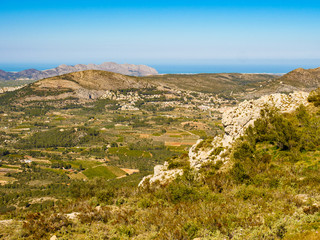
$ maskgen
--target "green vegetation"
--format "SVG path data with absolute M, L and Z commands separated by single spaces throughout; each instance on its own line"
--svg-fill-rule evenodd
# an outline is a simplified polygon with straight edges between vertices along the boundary
M 160 82 L 168 86 L 177 87 L 175 88 L 193 91 L 214 93 L 218 94 L 222 93 L 239 92 L 246 91 L 247 89 L 256 88 L 262 84 L 271 87 L 272 81 L 277 79 L 278 76 L 266 74 L 250 74 L 228 73 L 219 73 L 215 74 L 194 74 L 190 75 L 182 74 L 158 75 L 143 78 L 153 82 Z M 194 93 L 195 96 L 198 93 Z
M 177 104 L 186 100 L 203 103 L 203 93 L 195 93 L 184 96 L 169 96 L 172 92 L 152 88 L 122 90 L 115 94 L 142 94 L 135 104 L 140 109 L 131 111 L 121 110 L 122 100 L 110 100 L 102 99 L 77 105 L 69 99 L 70 106 L 64 103 L 34 102 L 32 106 L 20 104 L 14 105 L 10 101 L 19 94 L 23 95 L 25 90 L 0 96 L 0 115 L 0 215 L 1 239 L 48 239 L 55 234 L 58 239 L 267 239 L 317 239 L 320 228 L 320 196 L 319 192 L 320 148 L 320 117 L 317 91 L 309 96 L 310 107 L 299 107 L 294 113 L 282 114 L 272 108 L 261 111 L 261 116 L 230 149 L 219 147 L 213 150 L 209 158 L 213 159 L 223 151 L 231 158 L 226 164 L 221 161 L 205 163 L 198 173 L 189 168 L 188 148 L 200 138 L 204 139 L 195 150 L 211 149 L 213 137 L 221 132 L 221 122 L 211 118 L 208 113 L 197 108 L 183 108 Z M 156 184 L 142 188 L 136 187 L 142 178 L 151 173 L 155 165 L 162 164 L 168 162 L 168 169 L 183 169 L 184 174 L 174 181 L 161 187 Z M 242 85 L 249 86 L 260 83 L 258 78 L 252 81 L 244 79 Z M 230 106 L 229 95 L 225 94 L 225 106 Z M 169 106 L 160 105 L 167 102 Z
M 29 84 L 35 82 L 35 80 L 19 80 L 21 81 L 13 80 L 7 80 L 5 81 L 0 81 L 0 88 L 5 87 L 17 87 Z
M 308 99 L 308 101 L 313 103 L 316 107 L 320 106 L 320 89 L 318 89 L 313 91 L 312 91 L 309 96 Z
M 90 179 L 98 177 L 109 179 L 115 178 L 117 175 L 111 170 L 115 170 L 116 169 L 111 169 L 106 166 L 97 166 L 99 167 L 89 168 L 82 173 Z M 117 172 L 119 176 L 119 171 L 117 171 Z M 123 174 L 124 175 L 125 175 L 124 171 Z
M 74 129 L 52 129 L 47 131 L 39 132 L 34 134 L 28 138 L 22 139 L 18 145 L 19 148 L 28 149 L 37 148 L 60 147 L 71 147 L 75 146 L 79 143 L 84 143 L 88 142 L 92 139 L 98 137 L 99 132 L 93 129 L 83 128 L 78 128 Z
M 23 172 L 9 175 L 19 179 L 18 182 L 6 186 L 1 210 L 4 215 L 18 220 L 23 218 L 26 223 L 22 226 L 16 221 L 19 231 L 14 236 L 32 238 L 47 238 L 54 234 L 62 238 L 79 238 L 87 236 L 88 232 L 83 230 L 89 228 L 91 236 L 118 239 L 140 238 L 155 239 L 190 239 L 206 237 L 210 239 L 223 239 L 232 237 L 238 239 L 302 239 L 314 239 L 316 231 L 320 229 L 319 194 L 320 145 L 318 127 L 320 119 L 316 109 L 300 107 L 293 114 L 281 114 L 274 110 L 263 110 L 261 119 L 255 122 L 237 142 L 230 154 L 232 163 L 228 169 L 223 169 L 223 162 L 209 162 L 200 168 L 201 178 L 195 176 L 188 166 L 187 153 L 169 158 L 169 168 L 184 168 L 184 175 L 166 186 L 159 188 L 153 188 L 137 191 L 136 186 L 142 175 L 136 174 L 119 179 L 113 179 L 123 173 L 118 167 L 87 165 L 87 169 L 82 172 L 90 179 L 86 182 L 65 178 L 63 174 L 48 171 L 33 164 Z M 146 140 L 124 147 L 113 147 L 108 150 L 109 157 L 116 156 L 121 159 L 126 156 L 132 158 L 152 159 L 151 152 L 155 150 L 155 144 Z M 48 200 L 37 203 L 22 201 L 17 206 L 14 199 L 26 199 L 20 191 L 18 197 L 15 192 L 22 183 L 32 196 L 43 195 L 37 188 L 43 188 L 46 183 L 46 196 L 55 196 L 55 200 Z M 63 214 L 77 211 L 79 221 L 73 221 Z M 202 147 L 207 147 L 213 139 L 209 138 L 203 141 Z M 212 155 L 219 154 L 223 149 L 218 147 Z M 18 206 L 23 206 L 23 212 L 17 213 Z M 158 150 L 164 150 L 164 146 L 159 145 Z M 70 202 L 63 201 L 68 195 Z M 11 153 L 4 149 L 6 156 Z M 70 162 L 81 164 L 75 160 Z

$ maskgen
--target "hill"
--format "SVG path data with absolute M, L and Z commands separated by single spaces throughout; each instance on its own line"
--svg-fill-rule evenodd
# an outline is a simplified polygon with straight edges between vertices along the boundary
M 289 93 L 295 91 L 310 91 L 318 87 L 320 83 L 320 68 L 312 69 L 308 69 L 298 68 L 282 76 L 269 74 L 252 74 L 230 73 L 200 74 L 178 74 L 160 75 L 144 77 L 146 79 L 152 82 L 156 82 L 163 85 L 179 89 L 203 92 L 208 93 L 221 94 L 238 98 L 247 99 L 259 98 L 264 95 L 275 93 Z
M 59 89 L 66 88 L 76 90 L 83 88 L 90 90 L 115 90 L 133 88 L 143 88 L 149 85 L 147 82 L 143 81 L 138 78 L 111 72 L 96 70 L 88 70 L 86 71 L 76 72 L 62 75 L 41 80 L 31 85 L 36 88 L 43 89 Z
M 99 65 L 93 64 L 84 65 L 86 64 L 78 64 L 74 66 L 64 64 L 59 66 L 55 68 L 42 71 L 35 69 L 29 69 L 18 72 L 6 72 L 0 69 L 0 81 L 11 80 L 37 80 L 50 77 L 61 75 L 69 73 L 82 71 L 89 70 L 100 70 L 107 71 L 133 76 L 145 76 L 159 74 L 155 69 L 145 65 L 123 64 L 119 64 L 111 62 L 105 62 Z
M 151 82 L 155 82 L 163 85 L 178 89 L 208 93 L 218 94 L 222 94 L 225 96 L 239 97 L 248 99 L 263 96 L 261 95 L 270 94 L 276 92 L 290 92 L 295 89 L 291 87 L 284 88 L 278 81 L 279 77 L 278 75 L 266 74 L 253 74 L 231 73 L 215 73 L 213 74 L 178 74 L 160 75 L 144 77 L 144 78 Z
M 259 85 L 264 82 L 272 81 L 278 78 L 278 75 L 264 74 L 252 74 L 230 73 L 215 73 L 213 74 L 177 74 L 161 75 L 146 77 L 145 78 L 151 81 L 156 81 L 165 85 L 182 89 L 187 90 L 198 91 L 202 92 L 219 93 L 229 91 L 237 91 L 237 92 L 245 90 L 247 88 L 251 88 Z
M 200 74 L 173 74 L 146 76 L 135 79 L 142 82 L 148 82 L 152 85 L 161 86 L 165 88 L 169 88 L 177 90 L 192 91 L 213 94 L 219 94 L 223 97 L 228 98 L 251 99 L 260 97 L 264 95 L 275 93 L 291 93 L 289 92 L 304 90 L 309 91 L 315 89 L 320 82 L 320 68 L 307 70 L 300 68 L 288 73 L 281 77 L 279 75 L 265 74 L 252 74 L 230 73 Z M 85 75 L 82 82 L 84 88 L 93 88 L 93 90 L 117 89 L 117 87 L 111 89 L 112 81 L 112 77 L 108 83 L 100 85 L 95 82 L 85 84 L 86 80 L 85 79 L 91 76 Z M 4 86 L 17 86 L 16 81 L 5 81 L 9 84 L 3 85 Z M 135 85 L 131 86 L 125 83 L 124 82 L 123 89 L 128 88 L 136 88 Z M 68 65 L 60 68 L 65 70 L 63 71 L 71 71 Z M 72 79 L 75 76 L 78 80 L 80 75 L 70 75 Z M 90 82 L 97 76 L 92 76 Z M 38 70 L 31 70 L 25 72 L 32 72 Z M 22 86 L 24 81 L 20 81 Z M 116 81 L 115 86 L 119 85 Z M 78 65 L 74 66 L 78 69 Z M 109 86 L 106 88 L 106 84 Z M 52 78 L 53 80 L 57 78 Z
M 152 86 L 152 85 L 140 78 L 128 76 L 116 73 L 97 70 L 86 70 L 88 71 L 76 72 L 44 79 L 30 84 L 25 87 L 13 92 L 9 92 L 0 99 L 2 103 L 13 101 L 18 102 L 44 101 L 65 100 L 63 99 L 86 101 L 99 98 L 108 90 L 114 90 L 134 88 L 135 89 L 146 88 Z
M 282 76 L 279 80 L 283 82 L 283 84 L 285 84 L 300 88 L 304 88 L 309 90 L 314 89 L 318 87 L 320 83 L 320 66 L 319 68 L 311 69 L 307 69 L 299 68 L 292 71 Z

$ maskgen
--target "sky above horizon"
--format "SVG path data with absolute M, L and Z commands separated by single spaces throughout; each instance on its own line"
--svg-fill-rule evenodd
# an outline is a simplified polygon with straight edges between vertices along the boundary
M 245 62 L 249 63 L 306 62 L 320 65 L 320 33 L 319 29 L 320 19 L 320 1 L 285 1 L 221 1 L 99 1 L 95 0 L 89 1 L 58 1 L 2 1 L 0 9 L 0 64 L 13 64 L 30 63 L 55 64 L 100 63 L 106 61 L 112 61 L 120 63 L 149 64 L 197 64 L 230 63 L 235 64 Z

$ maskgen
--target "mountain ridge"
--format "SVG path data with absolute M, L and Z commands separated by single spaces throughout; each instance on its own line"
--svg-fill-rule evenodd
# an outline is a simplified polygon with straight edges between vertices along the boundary
M 52 77 L 69 73 L 82 71 L 89 70 L 100 70 L 118 73 L 125 75 L 134 76 L 144 76 L 155 75 L 159 73 L 153 68 L 145 65 L 123 64 L 119 64 L 112 62 L 105 62 L 101 64 L 87 64 L 89 65 L 82 64 L 78 64 L 73 66 L 71 65 L 62 64 L 55 68 L 41 71 L 33 68 L 24 70 L 19 72 L 7 72 L 0 69 L 0 81 L 13 80 L 38 80 L 50 77 Z

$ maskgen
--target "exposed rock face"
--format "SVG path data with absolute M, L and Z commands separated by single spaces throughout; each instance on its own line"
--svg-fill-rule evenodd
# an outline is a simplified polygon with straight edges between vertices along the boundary
M 141 182 L 139 183 L 139 187 L 145 187 L 149 185 L 151 186 L 155 184 L 161 185 L 165 185 L 169 183 L 173 180 L 179 176 L 183 175 L 183 170 L 181 169 L 176 169 L 168 170 L 168 164 L 166 161 L 164 165 L 158 165 L 154 167 L 154 173 L 153 175 L 149 175 L 143 178 Z
M 0 94 L 3 93 L 17 90 L 23 88 L 25 85 L 21 86 L 15 87 L 4 87 L 0 88 Z
M 142 76 L 155 75 L 159 73 L 155 69 L 145 65 L 123 64 L 119 64 L 111 62 L 106 62 L 99 65 L 93 64 L 83 65 L 85 64 L 80 64 L 73 66 L 63 64 L 55 68 L 41 71 L 34 69 L 30 69 L 24 70 L 16 73 L 10 72 L 6 72 L 0 69 L 0 80 L 13 80 L 20 79 L 37 80 L 50 77 L 61 75 L 69 73 L 82 71 L 89 70 L 100 70 L 112 72 L 132 76 Z
M 231 109 L 223 114 L 222 120 L 225 130 L 226 135 L 231 136 L 233 140 L 237 138 L 242 135 L 249 125 L 253 124 L 255 120 L 259 118 L 261 109 L 268 107 L 274 107 L 280 110 L 280 112 L 289 112 L 293 111 L 301 104 L 307 104 L 307 100 L 309 93 L 303 92 L 295 92 L 287 95 L 278 93 L 264 96 L 256 100 L 245 101 L 241 103 L 236 107 Z
M 197 144 L 192 147 L 189 152 L 190 166 L 196 169 L 199 169 L 203 163 L 214 160 L 215 161 L 221 160 L 224 161 L 228 161 L 223 156 L 227 149 L 232 146 L 233 142 L 242 135 L 243 135 L 248 127 L 253 124 L 255 120 L 259 118 L 261 110 L 267 107 L 273 107 L 279 109 L 280 112 L 290 112 L 295 110 L 300 104 L 307 105 L 308 101 L 307 100 L 309 93 L 305 92 L 295 92 L 288 95 L 278 93 L 264 96 L 256 100 L 245 101 L 241 103 L 236 107 L 230 109 L 225 112 L 222 117 L 222 122 L 225 132 L 223 136 L 218 136 L 213 139 L 212 146 L 209 150 L 201 149 L 197 152 L 195 151 Z M 212 153 L 219 147 L 224 149 L 216 156 L 212 157 Z
M 294 110 L 302 104 L 307 106 L 308 102 L 307 99 L 309 94 L 306 92 L 295 92 L 288 95 L 278 93 L 264 96 L 256 100 L 244 101 L 237 106 L 228 110 L 223 114 L 222 121 L 225 133 L 223 135 L 215 137 L 208 147 L 201 148 L 200 145 L 203 140 L 199 140 L 195 145 L 190 148 L 189 155 L 190 167 L 197 171 L 205 163 L 212 161 L 216 162 L 216 161 L 220 160 L 226 163 L 229 159 L 225 155 L 227 149 L 231 147 L 235 140 L 241 136 L 249 126 L 253 124 L 255 120 L 259 118 L 261 110 L 267 107 L 273 107 L 277 108 L 282 112 L 290 112 Z M 159 184 L 167 183 L 182 174 L 179 170 L 182 171 L 181 169 L 170 170 L 170 178 L 166 178 L 162 181 L 160 176 L 165 176 L 168 171 L 166 162 L 164 166 L 155 166 L 155 174 L 146 177 L 140 182 L 139 186 L 143 186 L 149 183 L 155 183 L 155 179 L 159 180 Z

